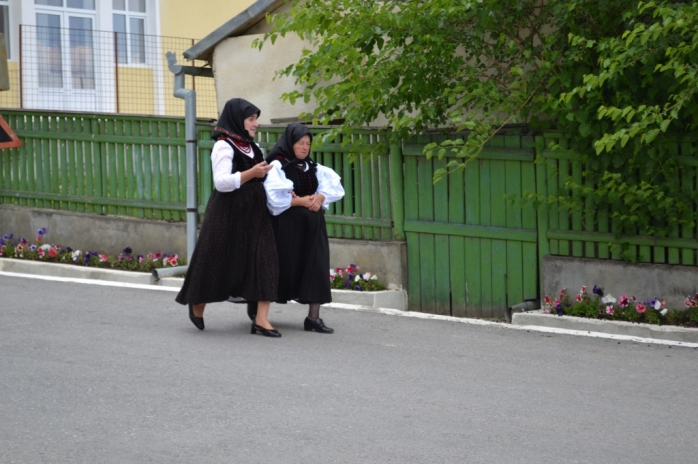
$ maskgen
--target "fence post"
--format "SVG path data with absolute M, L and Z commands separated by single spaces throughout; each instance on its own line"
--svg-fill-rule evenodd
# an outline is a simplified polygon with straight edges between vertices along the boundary
M 538 266 L 539 284 L 541 287 L 541 295 L 543 291 L 542 286 L 542 258 L 550 254 L 548 237 L 547 235 L 549 223 L 547 196 L 547 184 L 548 180 L 547 159 L 544 158 L 545 140 L 544 135 L 536 135 L 535 140 L 536 168 L 536 192 L 539 197 L 543 199 L 543 203 L 537 208 L 538 250 Z
M 393 240 L 405 240 L 404 227 L 404 178 L 402 146 L 402 142 L 395 133 L 390 132 L 388 135 L 390 142 L 389 160 L 390 178 L 390 190 L 393 220 Z

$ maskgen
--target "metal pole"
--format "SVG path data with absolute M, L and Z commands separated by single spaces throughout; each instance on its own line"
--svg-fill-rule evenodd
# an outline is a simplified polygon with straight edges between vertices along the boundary
M 174 97 L 185 100 L 185 131 L 186 153 L 187 189 L 186 214 L 187 220 L 187 262 L 190 262 L 196 245 L 198 216 L 197 181 L 198 160 L 197 151 L 198 145 L 196 127 L 196 91 L 185 88 L 185 75 L 200 75 L 208 77 L 213 77 L 211 70 L 187 66 L 177 66 L 174 53 L 168 51 L 167 56 L 170 71 L 174 74 Z M 188 266 L 178 266 L 170 268 L 157 269 L 152 272 L 153 277 L 156 281 L 165 276 L 181 275 L 187 272 Z

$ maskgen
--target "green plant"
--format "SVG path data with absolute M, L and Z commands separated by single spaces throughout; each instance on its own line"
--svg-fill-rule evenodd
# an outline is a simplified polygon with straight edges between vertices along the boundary
M 274 29 L 254 44 L 260 48 L 290 33 L 305 39 L 306 47 L 298 61 L 278 71 L 278 77 L 293 78 L 300 88 L 281 95 L 287 102 L 313 102 L 313 111 L 300 117 L 335 126 L 324 135 L 329 140 L 340 134 L 348 135 L 384 116 L 388 132 L 403 140 L 415 134 L 440 130 L 461 135 L 426 147 L 427 156 L 450 157 L 447 164 L 433 173 L 435 182 L 477 157 L 489 139 L 507 124 L 516 123 L 526 131 L 559 130 L 565 141 L 551 148 L 572 149 L 584 157 L 584 183 L 568 180 L 565 186 L 571 193 L 549 198 L 533 197 L 540 206 L 554 204 L 564 209 L 610 207 L 619 234 L 669 235 L 681 224 L 695 224 L 698 217 L 693 190 L 683 191 L 680 185 L 694 180 L 681 175 L 676 155 L 696 142 L 698 122 L 698 39 L 698 2 L 667 0 L 641 2 L 634 0 L 443 0 L 362 2 L 342 0 L 294 0 L 288 13 L 269 17 Z
M 55 244 L 45 243 L 47 228 L 40 228 L 37 232 L 34 243 L 30 243 L 25 237 L 17 237 L 12 233 L 4 234 L 0 239 L 0 258 L 9 258 L 58 263 L 121 270 L 145 272 L 150 272 L 155 269 L 171 266 L 176 266 L 185 263 L 175 254 L 170 255 L 161 252 L 134 255 L 131 247 L 126 247 L 116 255 L 110 255 L 93 251 L 81 251 Z
M 330 271 L 330 278 L 331 288 L 337 289 L 363 291 L 374 291 L 385 290 L 385 286 L 379 281 L 376 275 L 370 272 L 360 272 L 360 268 L 354 264 L 350 264 L 346 269 L 338 268 Z
M 657 296 L 649 300 L 639 300 L 633 296 L 623 294 L 617 299 L 611 295 L 605 295 L 602 288 L 596 286 L 592 287 L 594 296 L 587 295 L 587 287 L 583 286 L 573 302 L 571 301 L 566 289 L 562 289 L 557 299 L 552 299 L 548 294 L 544 297 L 543 312 L 555 314 L 559 316 L 573 316 L 597 319 L 615 320 L 660 325 L 678 325 L 690 327 L 698 327 L 698 294 L 686 297 L 684 303 L 686 310 L 668 309 L 664 301 Z

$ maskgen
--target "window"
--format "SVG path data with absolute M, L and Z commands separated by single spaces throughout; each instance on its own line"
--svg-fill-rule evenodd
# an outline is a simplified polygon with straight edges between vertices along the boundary
M 5 1 L 0 1 L 0 31 L 4 36 L 6 48 L 7 55 L 8 59 L 11 57 L 10 54 L 11 47 L 10 46 L 11 34 L 9 22 L 9 9 L 8 0 L 3 0 Z
M 34 0 L 35 5 L 47 6 L 56 7 L 65 7 L 79 9 L 95 10 L 95 0 Z
M 146 7 L 145 0 L 112 0 L 114 13 L 113 16 L 113 28 L 116 33 L 118 62 L 120 63 L 141 64 L 146 64 L 145 24 L 146 20 Z

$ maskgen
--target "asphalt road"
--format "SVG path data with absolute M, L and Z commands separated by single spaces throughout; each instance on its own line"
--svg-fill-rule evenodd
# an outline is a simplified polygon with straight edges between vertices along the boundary
M 205 314 L 207 329 L 201 333 L 188 321 L 186 308 L 174 303 L 174 292 L 101 286 L 0 276 L 0 463 L 693 463 L 698 462 L 698 349 L 662 346 L 401 317 L 342 309 L 323 309 L 322 317 L 337 333 L 328 335 L 302 332 L 303 308 L 296 305 L 273 305 L 271 319 L 283 336 L 280 340 L 251 335 L 243 305 L 211 304 Z

